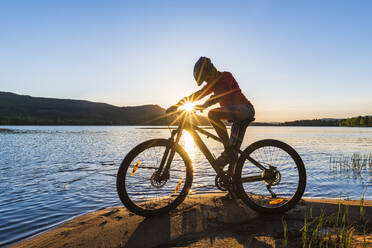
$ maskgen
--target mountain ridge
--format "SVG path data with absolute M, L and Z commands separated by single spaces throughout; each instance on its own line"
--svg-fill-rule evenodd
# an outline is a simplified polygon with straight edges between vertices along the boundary
M 0 124 L 5 125 L 11 125 L 15 124 L 26 125 L 114 125 L 165 125 L 170 122 L 165 118 L 158 118 L 165 114 L 165 110 L 158 105 L 151 104 L 136 106 L 126 106 L 120 107 L 104 103 L 94 102 L 86 100 L 65 99 L 41 97 L 35 97 L 27 95 L 21 95 L 10 92 L 0 92 Z

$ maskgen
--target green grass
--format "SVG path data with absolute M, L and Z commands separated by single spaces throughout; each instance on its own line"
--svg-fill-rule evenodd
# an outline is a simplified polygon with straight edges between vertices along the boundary
M 362 195 L 362 197 L 360 201 L 360 225 L 362 226 L 363 240 L 363 247 L 367 247 L 366 241 L 366 237 L 367 227 L 366 229 L 367 224 L 367 220 L 365 218 L 364 198 L 367 187 L 366 187 Z
M 287 224 L 285 220 L 284 216 L 282 217 L 283 231 L 283 247 L 286 248 L 288 247 L 288 231 Z
M 344 248 L 348 248 L 353 246 L 353 235 L 358 234 L 358 236 L 363 235 L 363 241 L 360 245 L 363 247 L 367 247 L 366 237 L 367 231 L 367 222 L 365 218 L 364 197 L 366 190 L 365 189 L 360 200 L 360 223 L 352 223 L 350 219 L 350 212 L 349 205 L 341 205 L 341 194 L 338 203 L 338 210 L 335 214 L 326 215 L 323 209 L 318 217 L 314 217 L 312 207 L 304 215 L 304 222 L 303 226 L 299 231 L 302 235 L 302 243 L 301 247 L 306 248 L 316 247 L 325 248 L 331 247 Z M 283 227 L 283 247 L 292 247 L 289 239 L 288 241 L 288 226 L 283 215 L 282 221 Z

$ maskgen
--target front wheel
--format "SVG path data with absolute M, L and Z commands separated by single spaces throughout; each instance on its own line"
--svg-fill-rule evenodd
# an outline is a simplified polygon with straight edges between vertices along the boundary
M 248 206 L 257 211 L 263 213 L 281 213 L 287 211 L 296 205 L 303 195 L 306 185 L 306 172 L 304 164 L 298 153 L 291 147 L 287 144 L 277 140 L 267 139 L 255 142 L 246 148 L 240 157 L 238 161 L 234 180 L 236 184 L 239 196 Z M 258 168 L 257 163 L 266 168 Z
M 177 207 L 186 197 L 191 187 L 193 175 L 191 164 L 191 160 L 183 148 L 176 144 L 172 144 L 169 140 L 161 139 L 156 139 L 145 141 L 134 148 L 128 153 L 122 162 L 117 175 L 117 189 L 119 197 L 125 206 L 133 213 L 144 216 L 151 216 L 167 212 Z M 161 171 L 158 169 L 164 156 L 168 160 L 169 155 L 173 149 L 175 151 L 174 156 L 170 164 L 169 173 L 162 173 L 163 177 L 160 177 Z

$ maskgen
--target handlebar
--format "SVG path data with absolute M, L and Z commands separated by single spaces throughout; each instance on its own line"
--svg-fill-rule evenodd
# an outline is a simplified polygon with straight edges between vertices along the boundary
M 190 103 L 191 104 L 186 104 L 179 106 L 174 105 L 170 107 L 166 110 L 166 113 L 170 113 L 168 114 L 179 112 L 183 112 L 196 113 L 197 111 L 204 112 L 202 111 L 208 107 L 206 107 L 202 105 L 193 105 Z

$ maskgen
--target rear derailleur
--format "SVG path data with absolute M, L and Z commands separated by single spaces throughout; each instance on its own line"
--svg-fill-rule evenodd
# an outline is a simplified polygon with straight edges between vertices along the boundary
M 279 184 L 281 180 L 281 175 L 277 168 L 273 166 L 269 166 L 269 169 L 265 169 L 262 173 L 262 178 L 263 178 L 266 185 L 267 190 L 269 191 L 272 197 L 272 198 L 276 198 L 278 196 L 271 190 L 271 186 Z

